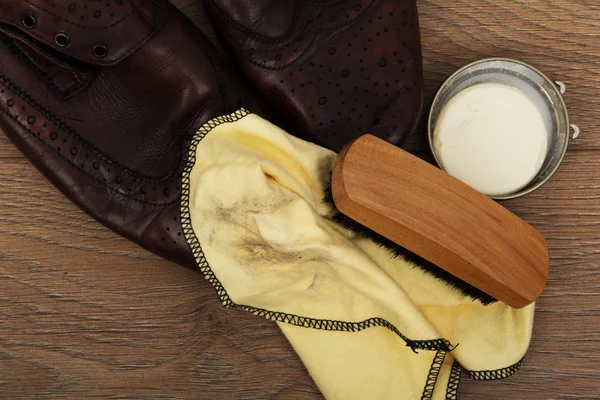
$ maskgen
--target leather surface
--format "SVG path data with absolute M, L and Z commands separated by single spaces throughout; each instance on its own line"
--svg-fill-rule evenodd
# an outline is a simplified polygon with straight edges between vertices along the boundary
M 298 136 L 338 151 L 353 139 L 365 133 L 369 133 L 399 145 L 414 128 L 421 113 L 423 98 L 423 82 L 420 38 L 416 0 L 331 0 L 327 1 L 273 0 L 203 0 L 225 47 L 248 79 L 263 96 L 269 106 L 278 112 L 279 119 L 274 122 Z
M 109 65 L 117 63 L 125 58 L 148 40 L 164 22 L 169 5 L 162 0 L 115 0 L 108 2 L 92 1 L 28 0 L 1 0 L 0 5 L 0 21 L 5 27 L 14 29 L 16 36 L 35 39 L 39 45 L 45 45 L 64 55 L 97 65 Z M 68 45 L 59 47 L 55 39 L 58 33 L 66 34 L 69 38 Z M 95 45 L 105 46 L 108 50 L 105 56 L 101 57 L 94 56 L 93 49 Z M 30 27 L 23 23 L 24 16 L 32 16 L 35 21 L 34 27 Z
M 166 1 L 123 0 L 104 2 L 81 0 L 0 0 L 0 125 L 10 139 L 55 186 L 80 207 L 111 229 L 155 253 L 184 265 L 195 265 L 182 233 L 180 215 L 181 175 L 189 141 L 195 130 L 211 118 L 232 112 L 240 107 L 245 93 L 206 38 L 178 11 Z M 54 44 L 55 32 L 67 33 L 71 40 L 65 48 Z M 108 54 L 101 60 L 94 56 L 92 48 L 99 43 L 106 47 Z M 35 27 L 26 27 L 22 20 L 25 15 L 35 17 Z

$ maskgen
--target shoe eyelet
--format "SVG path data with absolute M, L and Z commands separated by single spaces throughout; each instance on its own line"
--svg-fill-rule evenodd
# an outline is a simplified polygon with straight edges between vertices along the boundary
M 70 37 L 65 33 L 59 32 L 61 33 L 57 33 L 55 37 L 55 43 L 60 47 L 65 47 L 69 44 L 70 40 Z
M 108 52 L 108 50 L 106 46 L 102 45 L 95 45 L 92 50 L 93 55 L 97 58 L 103 58 L 107 56 Z
M 24 15 L 23 15 L 21 20 L 22 24 L 25 28 L 30 29 L 34 28 L 36 26 L 37 22 L 36 17 L 31 14 L 26 14 Z

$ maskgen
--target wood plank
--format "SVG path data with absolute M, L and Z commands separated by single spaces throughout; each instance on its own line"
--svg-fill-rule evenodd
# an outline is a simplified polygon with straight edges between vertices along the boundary
M 0 134 L 0 398 L 89 398 L 127 395 L 131 398 L 292 399 L 315 399 L 322 398 L 293 351 L 271 322 L 221 308 L 211 287 L 193 272 L 158 259 L 101 227 L 67 201 L 40 176 Z M 453 70 L 475 59 L 491 56 L 515 57 L 534 64 L 549 75 L 568 84 L 567 101 L 574 121 L 582 126 L 582 137 L 573 143 L 562 168 L 546 186 L 524 198 L 504 204 L 544 233 L 549 242 L 551 262 L 549 284 L 538 305 L 533 342 L 522 370 L 510 379 L 494 382 L 477 382 L 464 379 L 460 387 L 460 399 L 598 399 L 600 367 L 600 289 L 597 285 L 600 261 L 600 157 L 595 114 L 599 101 L 600 7 L 596 0 L 419 0 L 423 35 L 427 105 L 439 85 Z M 199 3 L 192 0 L 173 0 L 207 32 L 206 19 Z M 416 133 L 408 146 L 415 150 L 426 148 L 424 137 Z
M 19 160 L 23 157 L 20 153 L 12 144 L 4 134 L 0 128 L 0 159 L 17 159 Z
M 0 386 L 1 398 L 85 398 L 127 395 L 131 398 L 193 398 L 199 397 L 230 399 L 303 399 L 320 396 L 298 358 L 273 322 L 222 307 L 212 287 L 199 273 L 159 259 L 102 227 L 65 199 L 26 161 L 0 160 Z
M 225 399 L 276 398 L 296 399 L 319 398 L 317 390 L 285 340 L 270 322 L 221 308 L 210 286 L 195 273 L 158 259 L 101 227 L 64 199 L 25 161 L 16 162 L 0 160 L 0 244 L 0 345 L 0 367 L 12 372 L 1 379 L 4 392 L 19 397 L 81 396 L 110 395 L 125 391 L 140 396 L 194 397 L 200 393 Z M 599 151 L 571 153 L 556 176 L 544 187 L 525 198 L 506 203 L 508 207 L 542 231 L 548 240 L 552 260 L 549 284 L 538 305 L 533 342 L 522 371 L 503 382 L 476 382 L 465 379 L 461 385 L 462 398 L 506 398 L 559 399 L 577 396 L 590 396 L 599 392 L 600 338 L 600 288 L 597 284 L 600 253 L 600 178 L 597 174 Z

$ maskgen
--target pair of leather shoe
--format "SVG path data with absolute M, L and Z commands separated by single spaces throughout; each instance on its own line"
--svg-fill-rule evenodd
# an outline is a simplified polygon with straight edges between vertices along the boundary
M 157 254 L 186 266 L 196 265 L 181 231 L 180 211 L 181 177 L 190 139 L 200 126 L 212 118 L 234 112 L 242 106 L 267 117 L 293 134 L 337 151 L 360 134 L 371 133 L 398 145 L 415 126 L 422 107 L 422 77 L 419 33 L 415 0 L 296 1 L 288 0 L 204 0 L 223 45 L 238 68 L 230 66 L 198 29 L 166 0 L 0 0 L 0 125 L 9 138 L 56 187 L 82 209 L 109 228 Z

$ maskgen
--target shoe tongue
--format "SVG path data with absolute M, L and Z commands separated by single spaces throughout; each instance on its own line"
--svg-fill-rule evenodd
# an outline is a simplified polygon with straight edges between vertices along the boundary
M 168 5 L 167 1 L 118 0 L 107 2 L 101 1 L 93 2 L 82 0 L 54 0 L 52 4 L 45 0 L 3 0 L 0 4 L 0 32 L 4 32 L 25 42 L 35 42 L 48 47 L 64 56 L 96 65 L 110 65 L 118 63 L 147 41 L 163 23 Z

